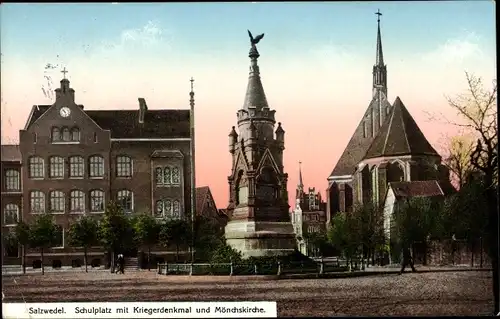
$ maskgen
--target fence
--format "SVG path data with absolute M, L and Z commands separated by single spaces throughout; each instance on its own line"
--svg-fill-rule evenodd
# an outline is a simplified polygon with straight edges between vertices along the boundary
M 189 264 L 167 263 L 162 264 L 158 263 L 158 274 L 167 275 L 218 275 L 222 276 L 245 275 L 270 275 L 293 274 L 319 274 L 335 272 L 342 272 L 348 270 L 347 265 L 341 265 L 341 261 L 335 261 L 303 262 L 281 263 L 265 263 L 261 264 L 253 263 L 228 263 L 206 264 Z

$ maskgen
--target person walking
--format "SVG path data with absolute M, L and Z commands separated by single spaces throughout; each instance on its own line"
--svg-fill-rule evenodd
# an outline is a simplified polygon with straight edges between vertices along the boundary
M 404 271 L 407 265 L 411 266 L 412 272 L 416 272 L 416 270 L 414 266 L 413 257 L 412 259 L 411 253 L 409 248 L 403 248 L 402 254 L 401 269 L 399 273 L 400 276 Z
M 120 273 L 124 274 L 124 258 L 123 254 L 119 254 L 118 257 L 118 272 L 116 273 Z

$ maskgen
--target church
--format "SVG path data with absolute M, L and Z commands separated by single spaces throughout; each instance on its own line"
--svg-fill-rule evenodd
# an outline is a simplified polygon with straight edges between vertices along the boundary
M 327 201 L 327 223 L 338 212 L 351 212 L 356 205 L 372 203 L 378 206 L 383 205 L 390 183 L 397 182 L 436 181 L 445 194 L 453 189 L 449 179 L 449 171 L 441 162 L 441 157 L 428 141 L 413 118 L 400 97 L 396 97 L 392 104 L 388 101 L 387 72 L 387 66 L 384 61 L 380 24 L 380 12 L 376 12 L 378 19 L 376 46 L 376 59 L 372 71 L 373 77 L 372 98 L 362 118 L 343 152 L 328 178 Z M 427 196 L 424 189 L 421 196 Z

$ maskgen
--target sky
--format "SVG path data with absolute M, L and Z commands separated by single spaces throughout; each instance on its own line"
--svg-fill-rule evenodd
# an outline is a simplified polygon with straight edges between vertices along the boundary
M 0 7 L 1 45 L 1 143 L 16 143 L 33 105 L 52 103 L 43 90 L 50 90 L 47 77 L 53 80 L 52 88 L 57 88 L 63 66 L 76 92 L 76 103 L 85 105 L 85 109 L 138 109 L 137 98 L 144 97 L 150 109 L 189 109 L 190 77 L 195 78 L 196 106 L 196 162 L 197 186 L 210 186 L 218 207 L 225 208 L 228 202 L 227 178 L 231 169 L 231 158 L 228 148 L 228 135 L 232 126 L 236 124 L 236 112 L 243 106 L 249 68 L 247 28 L 255 34 L 266 33 L 259 45 L 259 65 L 267 100 L 285 130 L 285 171 L 289 174 L 288 191 L 293 197 L 298 179 L 298 162 L 301 161 L 305 187 L 313 187 L 325 194 L 327 179 L 371 100 L 372 84 L 372 67 L 375 62 L 377 17 L 374 13 L 380 8 L 384 57 L 388 72 L 388 95 L 391 103 L 399 96 L 433 146 L 445 156 L 446 137 L 456 134 L 456 129 L 442 121 L 443 116 L 453 121 L 456 113 L 447 105 L 446 97 L 462 93 L 466 88 L 464 70 L 479 76 L 488 84 L 496 77 L 495 9 L 493 1 L 321 2 L 153 3 L 79 4 L 4 4 Z M 44 69 L 49 62 L 55 69 Z

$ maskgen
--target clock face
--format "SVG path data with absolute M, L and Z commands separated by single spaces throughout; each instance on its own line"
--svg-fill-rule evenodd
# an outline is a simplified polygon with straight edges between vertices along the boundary
M 67 107 L 62 107 L 60 110 L 60 115 L 63 117 L 67 117 L 69 116 L 71 112 L 69 108 Z

